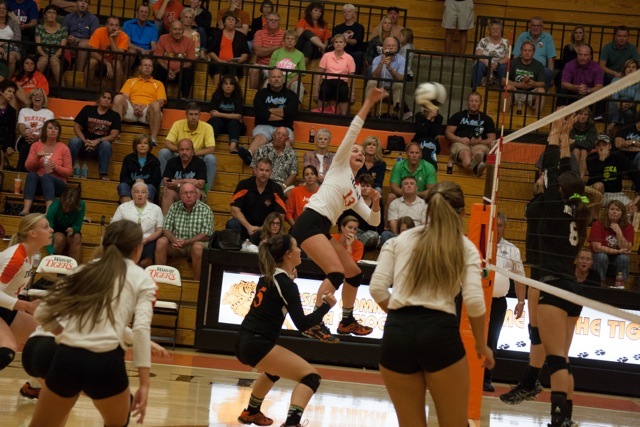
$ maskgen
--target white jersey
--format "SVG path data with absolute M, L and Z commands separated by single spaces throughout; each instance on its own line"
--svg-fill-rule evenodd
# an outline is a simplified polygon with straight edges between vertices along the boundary
M 43 325 L 44 331 L 54 331 L 64 322 L 64 328 L 60 334 L 56 336 L 56 342 L 72 347 L 81 348 L 98 353 L 112 351 L 119 346 L 126 350 L 128 341 L 126 329 L 133 318 L 133 361 L 135 367 L 150 367 L 150 328 L 157 286 L 148 274 L 131 260 L 126 258 L 127 269 L 125 282 L 120 297 L 116 299 L 114 294 L 112 306 L 115 324 L 110 323 L 105 314 L 94 324 L 92 329 L 88 326 L 81 330 L 78 319 L 70 315 L 64 318 Z M 36 319 L 40 321 L 46 316 L 48 307 L 44 300 L 38 307 L 35 313 Z
M 426 283 L 418 289 L 412 291 L 407 288 L 407 278 L 409 262 L 414 255 L 414 248 L 425 226 L 418 226 L 403 233 L 387 242 L 382 248 L 378 259 L 378 263 L 370 282 L 370 292 L 376 303 L 389 299 L 388 309 L 394 310 L 409 306 L 420 306 L 456 315 L 454 299 L 460 290 L 459 287 L 452 288 L 448 293 L 436 291 Z M 482 275 L 481 260 L 477 247 L 465 236 L 463 236 L 465 268 L 461 281 L 462 296 L 469 316 L 476 317 L 484 314 L 486 310 L 482 285 Z M 393 284 L 393 294 L 388 290 Z
M 0 253 L 0 307 L 13 310 L 15 305 L 18 300 L 18 296 L 23 287 L 29 283 L 32 273 L 32 260 L 28 255 L 26 248 L 23 244 L 19 243 L 8 248 L 4 251 Z
M 359 184 L 354 177 L 350 165 L 351 149 L 364 123 L 360 117 L 355 116 L 335 156 L 320 188 L 310 199 L 305 208 L 310 208 L 329 219 L 333 226 L 344 211 L 352 209 L 370 225 L 377 226 L 380 222 L 380 212 L 375 212 L 370 209 L 362 198 Z

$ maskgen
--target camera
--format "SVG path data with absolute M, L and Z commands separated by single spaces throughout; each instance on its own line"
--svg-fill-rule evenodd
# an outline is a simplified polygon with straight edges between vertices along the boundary
M 395 52 L 387 51 L 383 52 L 384 56 L 390 57 L 395 56 Z

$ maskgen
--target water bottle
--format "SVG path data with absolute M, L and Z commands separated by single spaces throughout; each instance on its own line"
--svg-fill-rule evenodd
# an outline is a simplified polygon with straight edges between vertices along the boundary
M 453 162 L 450 160 L 447 164 L 446 174 L 447 174 L 451 175 L 453 171 Z
M 312 127 L 309 133 L 309 143 L 314 143 L 315 141 L 315 131 L 313 127 Z
M 625 282 L 624 277 L 622 272 L 618 272 L 616 276 L 614 288 L 624 288 L 625 286 Z
M 86 162 L 85 161 L 82 165 L 81 172 L 81 177 L 82 179 L 86 179 L 88 175 L 88 166 Z
M 74 178 L 80 178 L 81 176 L 81 169 L 79 161 L 76 160 L 74 164 L 73 170 L 73 174 Z

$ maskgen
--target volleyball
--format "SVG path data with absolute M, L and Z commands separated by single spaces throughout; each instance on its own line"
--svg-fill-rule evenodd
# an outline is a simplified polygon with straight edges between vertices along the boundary
M 447 101 L 447 92 L 445 87 L 441 84 L 437 82 L 426 82 L 418 85 L 414 94 L 414 98 L 416 103 L 430 110 L 436 110 Z

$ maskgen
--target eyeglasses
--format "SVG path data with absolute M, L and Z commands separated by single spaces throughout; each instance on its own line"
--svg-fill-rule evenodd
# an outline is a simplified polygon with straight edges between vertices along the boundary
M 186 192 L 182 192 L 182 194 L 189 195 L 195 195 L 199 193 L 196 191 L 184 191 Z
M 271 22 L 279 22 L 279 19 L 269 19 L 266 21 Z

